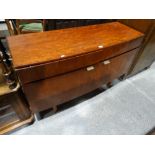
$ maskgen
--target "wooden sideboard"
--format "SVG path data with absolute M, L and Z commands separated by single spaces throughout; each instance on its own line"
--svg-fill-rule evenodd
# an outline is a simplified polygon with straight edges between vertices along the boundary
M 145 35 L 141 48 L 139 52 L 130 69 L 128 74 L 129 76 L 134 75 L 142 71 L 146 68 L 150 67 L 150 66 L 155 60 L 155 20 L 153 19 L 123 19 L 118 21 L 122 22 L 120 23 L 126 24 L 126 25 L 131 27 L 145 34 Z
M 7 39 L 13 61 L 13 65 L 21 83 L 23 90 L 30 105 L 31 110 L 34 112 L 39 112 L 49 108 L 53 108 L 56 110 L 57 105 L 61 104 L 91 91 L 99 87 L 103 84 L 110 82 L 114 79 L 127 74 L 133 60 L 137 54 L 143 40 L 143 34 L 118 22 L 113 22 L 111 23 L 103 24 L 58 30 L 51 31 L 33 34 L 29 34 L 9 37 Z

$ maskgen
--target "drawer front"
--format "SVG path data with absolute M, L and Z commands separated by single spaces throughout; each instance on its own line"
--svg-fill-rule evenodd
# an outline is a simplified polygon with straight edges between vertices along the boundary
M 20 69 L 16 69 L 16 73 L 17 72 L 22 83 L 30 83 L 30 82 L 46 78 L 62 74 L 68 72 L 76 70 L 74 69 L 79 69 L 99 62 L 105 59 L 108 59 L 119 55 L 123 53 L 131 50 L 140 46 L 142 39 L 143 38 L 139 38 L 135 40 L 113 46 L 96 51 L 85 54 L 78 56 L 67 58 L 65 60 L 65 58 L 58 61 L 51 62 L 43 64 L 32 66 Z
M 123 54 L 119 56 L 99 63 L 82 69 L 65 74 L 42 80 L 35 82 L 30 83 L 23 86 L 24 90 L 25 93 L 30 105 L 31 111 L 36 112 L 41 111 L 49 108 L 55 105 L 61 104 L 91 91 L 99 87 L 103 84 L 105 84 L 122 75 L 126 73 L 128 70 L 134 57 L 137 52 L 137 50 L 132 50 L 134 51 Z

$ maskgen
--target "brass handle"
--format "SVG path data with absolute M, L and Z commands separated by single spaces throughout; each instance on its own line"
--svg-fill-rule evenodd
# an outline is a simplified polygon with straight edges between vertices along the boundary
M 86 68 L 88 72 L 89 71 L 94 70 L 96 68 L 94 66 L 90 66 Z
M 105 65 L 110 64 L 110 60 L 106 60 L 106 61 L 101 62 Z

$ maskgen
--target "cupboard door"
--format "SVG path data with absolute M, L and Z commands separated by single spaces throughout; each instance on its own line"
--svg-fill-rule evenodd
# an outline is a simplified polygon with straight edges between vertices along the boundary
M 133 59 L 137 53 L 138 49 L 126 53 L 114 58 L 102 61 L 100 63 L 85 67 L 85 68 L 71 72 L 58 76 L 53 77 L 38 81 L 27 84 L 24 85 L 23 88 L 30 105 L 31 110 L 34 112 L 38 112 L 63 103 L 85 94 L 91 91 L 96 89 L 102 85 L 107 83 L 120 76 L 124 74 L 128 71 L 130 65 Z

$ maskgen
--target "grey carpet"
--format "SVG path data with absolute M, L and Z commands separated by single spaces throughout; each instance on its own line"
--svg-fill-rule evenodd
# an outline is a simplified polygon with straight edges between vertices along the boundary
M 151 130 L 155 125 L 155 64 L 153 64 L 150 69 L 144 71 L 133 77 L 121 82 L 117 84 L 111 88 L 103 92 L 72 107 L 65 110 L 54 115 L 39 121 L 37 121 L 32 125 L 15 132 L 12 134 L 109 134 L 145 134 Z

